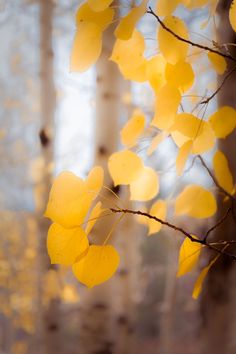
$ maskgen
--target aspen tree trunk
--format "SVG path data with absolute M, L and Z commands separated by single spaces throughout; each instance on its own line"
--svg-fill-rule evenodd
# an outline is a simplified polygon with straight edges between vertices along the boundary
M 120 254 L 121 260 L 120 269 L 114 277 L 107 282 L 87 291 L 82 295 L 80 309 L 80 354 L 92 354 L 99 353 L 108 354 L 112 353 L 121 354 L 132 354 L 130 347 L 131 329 L 130 321 L 131 307 L 131 296 L 130 279 L 131 273 L 127 267 L 135 257 L 131 251 L 132 233 L 130 227 L 131 217 L 130 219 L 118 226 L 109 242 L 114 244 Z M 114 63 L 108 60 L 110 56 L 114 43 L 114 28 L 112 25 L 105 33 L 103 39 L 103 47 L 102 54 L 97 64 L 96 114 L 95 137 L 95 165 L 99 165 L 103 167 L 105 172 L 105 185 L 119 195 L 120 189 L 113 189 L 113 183 L 109 175 L 107 168 L 107 162 L 110 155 L 114 152 L 118 150 L 119 134 L 119 119 L 121 111 L 121 103 L 122 83 L 121 76 L 117 67 Z M 113 216 L 103 219 L 95 226 L 91 239 L 95 243 L 102 244 L 111 228 L 117 216 Z M 110 192 L 104 189 L 101 194 L 104 196 L 104 206 L 110 207 L 119 202 Z M 113 5 L 118 5 L 118 2 L 114 2 Z
M 235 337 L 236 325 L 236 266 L 235 262 L 225 257 L 221 257 L 211 270 L 207 279 L 207 283 L 205 289 L 202 308 L 204 321 L 203 326 L 204 335 L 203 348 L 202 353 L 207 354 L 211 353 L 218 354 L 232 354 L 236 353 L 236 341 Z M 218 7 L 218 12 L 220 19 L 218 29 L 218 39 L 219 43 L 236 43 L 236 35 L 232 30 L 228 19 L 230 0 L 220 0 Z M 228 105 L 236 108 L 236 74 L 234 72 L 219 92 L 218 99 L 219 106 Z M 236 132 L 234 132 L 225 139 L 220 140 L 219 147 L 227 157 L 235 182 L 236 180 Z M 221 239 L 231 240 L 236 239 L 236 222 L 231 216 L 221 227 L 217 229 L 214 235 L 215 239 Z M 222 215 L 227 206 L 221 202 L 218 205 L 218 218 Z M 234 46 L 229 46 L 232 56 L 236 57 L 236 51 Z M 228 61 L 228 70 L 229 72 L 236 64 Z M 219 78 L 220 83 L 223 78 Z M 231 247 L 230 251 L 234 252 Z
M 40 83 L 41 84 L 40 95 L 41 119 L 41 129 L 39 134 L 41 145 L 41 152 L 44 163 L 40 185 L 40 198 L 37 212 L 38 216 L 39 240 L 39 270 L 40 274 L 39 285 L 39 324 L 41 328 L 39 328 L 39 348 L 34 352 L 46 354 L 62 353 L 62 347 L 63 339 L 60 332 L 61 330 L 59 320 L 59 298 L 50 300 L 46 308 L 43 303 L 44 285 L 44 277 L 50 268 L 50 263 L 46 248 L 46 238 L 49 225 L 49 221 L 43 217 L 47 202 L 51 185 L 52 177 L 51 173 L 53 160 L 53 141 L 54 119 L 56 99 L 54 83 L 53 60 L 52 34 L 53 10 L 54 7 L 53 0 L 40 0 L 39 4 L 40 6 Z

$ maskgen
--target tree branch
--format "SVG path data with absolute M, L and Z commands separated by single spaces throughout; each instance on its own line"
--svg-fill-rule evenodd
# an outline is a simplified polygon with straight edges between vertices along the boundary
M 164 29 L 171 34 L 177 39 L 190 45 L 204 50 L 207 51 L 217 54 L 220 56 L 230 60 L 236 62 L 236 58 L 234 58 L 231 54 L 227 54 L 212 48 L 200 44 L 189 40 L 180 36 L 173 31 L 165 25 L 158 15 L 153 11 L 151 7 L 148 8 L 150 9 L 146 12 L 149 14 L 153 15 L 162 27 Z

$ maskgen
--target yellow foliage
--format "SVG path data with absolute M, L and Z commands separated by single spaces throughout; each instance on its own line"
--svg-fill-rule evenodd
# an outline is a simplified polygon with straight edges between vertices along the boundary
M 165 201 L 160 199 L 159 199 L 152 205 L 150 209 L 149 214 L 158 218 L 164 221 L 166 220 L 167 210 L 167 205 Z M 147 218 L 147 225 L 149 229 L 148 234 L 149 236 L 153 234 L 157 233 L 161 230 L 162 226 L 162 224 L 152 219 Z
M 95 11 L 99 12 L 103 11 L 111 4 L 113 0 L 86 0 L 88 1 L 88 5 L 90 6 L 93 11 Z
M 222 75 L 225 71 L 227 67 L 227 64 L 225 58 L 217 54 L 210 52 L 208 52 L 208 58 L 212 65 L 215 71 L 220 75 Z
M 146 77 L 156 94 L 157 94 L 161 87 L 164 86 L 166 82 L 165 75 L 166 60 L 164 58 L 161 54 L 158 54 L 147 61 L 146 66 Z
M 191 140 L 187 141 L 180 147 L 179 152 L 176 159 L 176 165 L 177 175 L 181 175 L 185 166 L 186 162 L 188 157 L 191 152 L 192 146 L 193 146 L 193 142 L 194 141 Z
M 151 142 L 147 151 L 147 155 L 150 156 L 156 149 L 162 141 L 166 138 L 168 134 L 165 133 L 167 132 L 162 132 L 158 134 L 153 138 L 153 140 Z
M 214 215 L 217 209 L 216 201 L 214 195 L 209 191 L 201 186 L 192 184 L 185 187 L 183 191 L 178 195 L 175 201 L 175 215 L 187 215 L 196 218 L 206 218 Z
M 58 224 L 54 223 L 50 226 L 48 233 L 47 244 L 48 253 L 50 257 L 52 265 L 53 264 L 72 265 L 76 260 L 80 256 L 87 250 L 89 246 L 87 236 L 83 229 L 80 227 L 66 229 Z
M 172 86 L 168 84 L 165 85 L 165 86 L 160 89 L 156 97 L 155 110 L 155 115 L 151 123 L 153 125 L 159 129 L 168 131 L 172 126 L 175 120 L 176 113 L 181 100 L 181 96 L 179 90 L 175 87 Z
M 144 114 L 140 110 L 136 109 L 133 113 L 130 119 L 125 125 L 121 131 L 120 133 L 121 139 L 122 144 L 128 146 L 126 147 L 131 147 L 135 145 L 136 144 L 138 139 L 142 133 L 144 129 L 145 125 L 145 118 Z
M 182 61 L 180 61 L 174 65 L 167 63 L 165 71 L 166 81 L 171 85 L 176 87 L 181 91 L 179 92 L 183 93 L 190 89 L 194 82 L 194 73 L 192 67 L 189 63 Z
M 145 42 L 143 37 L 141 33 L 135 29 L 132 34 L 131 38 L 128 40 L 123 40 L 117 39 L 113 48 L 112 54 L 110 59 L 116 63 L 117 63 L 120 70 L 125 79 L 141 82 L 146 81 L 146 59 L 144 58 Z
M 224 154 L 219 150 L 217 150 L 213 158 L 213 165 L 215 177 L 219 185 L 226 191 L 230 194 L 233 194 L 234 190 L 233 178 L 229 168 L 228 162 Z
M 142 0 L 141 4 L 139 6 L 132 8 L 130 12 L 123 18 L 121 20 L 115 31 L 115 35 L 117 39 L 118 38 L 122 40 L 127 40 L 131 38 L 132 34 L 137 23 L 145 13 L 148 1 L 149 0 Z
M 130 183 L 131 200 L 143 201 L 147 201 L 152 199 L 156 196 L 159 191 L 159 181 L 157 173 L 151 168 L 149 167 L 143 167 L 136 179 Z
M 169 1 L 163 0 L 157 0 L 156 9 L 158 15 L 163 17 L 171 15 L 175 10 L 178 5 L 182 3 L 182 1 L 180 0 L 167 0 Z
M 235 0 L 233 0 L 231 3 L 229 13 L 229 20 L 232 27 L 235 32 L 236 32 L 236 4 Z
M 113 9 L 109 8 L 107 8 L 103 10 L 98 12 L 94 11 L 93 10 L 90 4 L 84 3 L 79 8 L 76 14 L 76 24 L 78 28 L 79 28 L 81 24 L 88 23 L 92 23 L 100 28 L 100 32 L 104 30 L 109 26 L 113 19 L 115 13 Z M 91 41 L 89 44 L 91 45 Z
M 85 71 L 92 65 L 96 62 L 99 57 L 101 53 L 102 45 L 102 34 L 101 30 L 99 26 L 93 23 L 85 22 L 86 23 L 81 23 L 78 27 L 74 40 L 71 54 L 70 67 L 70 71 L 78 71 L 80 72 Z M 93 43 L 93 45 L 90 44 Z
M 87 224 L 85 231 L 85 232 L 88 236 L 89 234 L 92 230 L 97 220 L 103 211 L 102 207 L 102 203 L 99 201 L 94 207 L 91 212 L 88 219 Z
M 179 254 L 179 263 L 177 275 L 179 277 L 184 275 L 192 271 L 193 268 L 197 265 L 202 247 L 202 244 L 193 241 L 186 237 L 181 246 Z M 192 236 L 196 239 L 198 238 L 194 236 Z
M 124 151 L 117 152 L 111 155 L 108 161 L 108 166 L 109 172 L 114 182 L 115 186 L 121 184 L 129 184 L 133 182 L 138 178 L 144 167 L 141 158 L 137 156 L 134 152 L 127 150 L 122 150 Z
M 188 51 L 189 45 L 186 43 L 179 40 L 173 35 L 167 31 L 162 27 L 160 27 L 158 33 L 158 41 L 160 50 L 163 55 L 168 63 L 175 64 L 180 61 L 185 61 Z M 180 36 L 185 39 L 188 39 L 188 32 L 184 22 L 177 17 L 173 16 L 167 16 L 163 22 L 166 27 L 171 30 L 176 34 Z
M 119 256 L 117 252 L 113 246 L 109 245 L 101 245 L 103 246 L 91 245 L 86 255 L 79 262 L 75 263 L 72 268 L 75 276 L 82 283 L 91 288 L 102 283 L 106 281 L 114 274 L 118 267 L 119 263 Z
M 232 133 L 236 126 L 236 110 L 233 108 L 229 106 L 223 106 L 218 109 L 215 113 L 210 116 L 209 121 L 214 132 L 217 138 L 224 138 L 230 134 L 231 133 Z

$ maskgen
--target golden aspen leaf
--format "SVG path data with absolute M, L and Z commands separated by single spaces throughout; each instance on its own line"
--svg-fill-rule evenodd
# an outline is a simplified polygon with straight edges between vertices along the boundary
M 82 283 L 91 288 L 104 282 L 108 280 L 114 274 L 118 267 L 119 263 L 119 256 L 116 250 L 113 246 L 109 245 L 105 245 L 101 246 L 91 245 L 86 255 L 78 262 L 74 264 L 72 268 L 75 276 Z
M 115 31 L 115 35 L 117 39 L 118 38 L 122 40 L 127 40 L 131 37 L 135 27 L 137 23 L 146 12 L 146 9 L 148 0 L 143 0 L 139 6 L 132 8 L 130 12 L 124 17 L 121 20 Z
M 208 58 L 217 74 L 222 75 L 225 71 L 227 67 L 227 64 L 225 58 L 217 54 L 210 52 L 208 52 Z
M 87 227 L 86 225 L 85 233 L 88 235 L 92 230 L 97 220 L 103 211 L 102 207 L 102 203 L 99 201 L 94 207 L 91 212 L 89 216 L 89 218 L 87 222 Z
M 188 0 L 190 1 L 186 2 L 186 7 L 191 10 L 195 8 L 199 8 L 207 5 L 209 0 Z
M 131 200 L 142 201 L 146 201 L 150 200 L 156 196 L 156 195 L 159 191 L 159 179 L 157 174 L 152 168 L 148 167 L 143 167 L 143 168 L 140 172 L 140 173 L 130 184 Z
M 73 71 L 77 71 L 81 72 L 85 71 L 92 65 L 96 62 L 99 57 L 101 53 L 102 45 L 102 36 L 101 29 L 97 25 L 93 23 L 89 23 L 85 22 L 80 24 L 76 32 L 73 44 L 72 53 L 71 51 L 70 70 Z
M 84 231 L 81 227 L 72 228 L 67 230 L 58 224 L 54 223 L 50 226 L 48 233 L 47 244 L 48 253 L 52 264 L 72 265 L 80 255 L 84 253 L 89 246 L 87 237 Z
M 179 90 L 175 87 L 172 86 L 168 84 L 167 84 L 161 88 L 158 93 L 156 97 L 155 110 L 155 115 L 151 123 L 153 125 L 159 129 L 168 131 L 171 126 L 173 125 L 178 108 L 179 105 L 181 100 L 181 96 Z
M 91 8 L 93 11 L 98 12 L 104 11 L 105 9 L 109 7 L 113 0 L 88 0 L 88 4 Z
M 124 41 L 124 40 L 117 39 L 113 48 L 112 54 L 110 59 L 118 64 L 120 70 L 125 79 L 141 82 L 146 81 L 146 59 L 144 58 L 145 42 L 143 37 L 141 33 L 135 29 L 132 34 L 132 37 L 128 40 Z
M 236 110 L 233 108 L 229 106 L 223 106 L 210 116 L 209 121 L 214 132 L 217 138 L 224 138 L 231 133 L 235 129 L 236 125 Z
M 192 295 L 193 298 L 196 299 L 197 299 L 200 294 L 202 290 L 202 285 L 209 271 L 210 267 L 211 266 L 206 266 L 208 267 L 203 268 L 195 283 L 194 288 Z
M 181 246 L 179 254 L 179 263 L 177 275 L 178 277 L 182 276 L 191 271 L 195 267 L 198 262 L 202 245 L 202 244 L 195 242 L 191 241 L 190 239 L 186 237 Z M 192 236 L 196 239 L 198 238 L 194 236 Z
M 76 24 L 79 29 L 81 25 L 81 24 L 88 23 L 92 23 L 100 28 L 100 31 L 103 31 L 109 26 L 113 19 L 115 12 L 112 8 L 108 8 L 100 12 L 96 12 L 92 10 L 90 6 L 86 3 L 83 3 L 79 8 L 76 14 Z M 90 42 L 89 44 L 93 43 L 94 42 Z
M 174 12 L 176 8 L 182 1 L 180 0 L 159 0 L 157 1 L 156 10 L 158 15 L 162 17 L 165 17 L 170 15 Z
M 158 33 L 158 41 L 160 50 L 163 55 L 167 61 L 173 65 L 182 60 L 183 61 L 185 60 L 188 52 L 189 45 L 181 41 L 176 38 L 164 28 L 160 26 Z M 185 39 L 188 39 L 188 34 L 186 26 L 182 20 L 174 16 L 168 16 L 163 21 L 164 25 L 178 35 Z
M 220 186 L 230 194 L 232 194 L 234 190 L 233 179 L 232 175 L 230 171 L 227 159 L 225 155 L 219 150 L 215 153 L 215 154 L 213 158 L 213 163 L 214 173 L 217 181 Z
M 147 151 L 147 155 L 149 156 L 155 151 L 158 146 L 168 135 L 167 136 L 166 132 L 162 132 L 158 134 L 152 139 L 151 143 Z
M 121 139 L 122 144 L 127 146 L 130 147 L 134 146 L 137 142 L 138 139 L 142 133 L 144 129 L 145 125 L 145 118 L 144 114 L 140 110 L 136 109 L 133 113 L 131 117 L 122 129 L 120 133 Z
M 188 157 L 191 151 L 193 144 L 192 140 L 188 140 L 190 141 L 185 142 L 180 148 L 178 153 L 176 161 L 176 166 L 177 174 L 179 177 L 182 173 L 186 163 Z
M 175 86 L 183 93 L 190 89 L 193 84 L 194 80 L 194 73 L 192 67 L 189 63 L 182 61 L 180 61 L 174 65 L 168 63 L 166 66 L 165 72 L 166 80 L 170 85 Z
M 146 73 L 147 79 L 155 92 L 157 94 L 160 89 L 160 88 L 164 86 L 166 82 L 165 75 L 166 60 L 164 58 L 161 54 L 158 54 L 147 61 L 146 66 Z
M 110 157 L 108 161 L 108 166 L 109 172 L 114 182 L 114 186 L 121 184 L 129 184 L 136 180 L 142 172 L 144 167 L 141 158 L 137 156 L 134 152 L 128 150 L 124 150 L 119 152 L 113 153 Z
M 230 6 L 229 13 L 229 20 L 232 27 L 235 32 L 236 32 L 236 4 L 235 0 L 233 0 Z
M 187 113 L 181 113 L 176 116 L 174 125 L 172 127 L 172 131 L 171 135 L 178 146 L 181 146 L 189 139 L 193 140 L 193 146 L 192 153 L 197 154 L 207 151 L 213 148 L 215 143 L 215 136 L 213 131 L 209 123 L 194 116 L 194 115 Z M 178 135 L 174 134 L 176 130 L 180 134 Z
M 175 215 L 187 215 L 196 218 L 207 218 L 215 214 L 217 207 L 215 198 L 213 194 L 209 191 L 201 186 L 192 184 L 185 187 L 183 191 L 177 196 L 175 203 Z
M 160 199 L 161 200 L 158 200 L 152 205 L 150 209 L 149 214 L 158 218 L 164 221 L 166 220 L 167 210 L 167 205 L 165 201 Z M 147 219 L 147 224 L 149 229 L 148 234 L 149 236 L 158 232 L 161 230 L 162 225 L 161 223 L 156 221 L 156 220 L 151 219 Z
M 89 209 L 94 196 L 88 193 L 87 187 L 85 182 L 80 178 L 75 175 L 71 172 L 62 172 L 54 181 L 50 193 L 46 211 L 45 216 L 49 218 L 53 221 L 67 228 L 72 228 L 81 224 L 82 224 Z
M 104 176 L 104 172 L 102 168 L 99 166 L 95 166 L 89 173 L 87 178 L 85 182 L 86 184 L 86 186 L 93 199 L 95 199 L 97 195 L 100 191 L 103 185 Z

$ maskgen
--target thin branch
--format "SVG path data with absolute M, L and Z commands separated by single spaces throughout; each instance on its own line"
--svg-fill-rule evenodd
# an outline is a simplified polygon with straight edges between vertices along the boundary
M 189 40 L 180 36 L 173 31 L 168 27 L 167 27 L 157 14 L 153 11 L 151 7 L 148 8 L 150 9 L 146 12 L 149 14 L 153 15 L 162 27 L 164 29 L 171 34 L 177 39 L 190 45 L 204 50 L 207 51 L 217 54 L 222 57 L 226 58 L 232 61 L 236 62 L 236 58 L 234 58 L 231 54 L 227 54 L 223 53 L 222 52 L 212 48 L 200 44 Z
M 210 249 L 222 255 L 227 256 L 235 260 L 236 260 L 236 255 L 226 252 L 222 249 L 217 248 L 214 244 L 210 243 L 207 243 L 207 241 L 203 239 L 200 239 L 196 238 L 182 228 L 161 219 L 148 213 L 138 210 L 122 209 L 118 209 L 110 208 L 110 210 L 114 213 L 120 213 L 127 214 L 140 215 L 156 221 L 178 232 L 182 233 L 182 234 L 193 242 L 201 244 L 208 247 Z M 230 244 L 230 242 L 225 243 L 227 242 L 224 241 L 224 246 Z M 218 246 L 222 244 L 217 243 Z
M 231 212 L 231 208 L 232 210 L 231 205 L 227 210 L 226 212 L 221 219 L 206 232 L 204 239 L 206 241 L 210 233 L 220 226 L 228 217 L 230 212 Z
M 212 95 L 210 96 L 206 99 L 200 102 L 201 106 L 202 104 L 206 104 L 216 96 L 223 86 L 227 80 L 236 69 L 236 65 L 234 68 L 233 66 L 233 69 L 228 72 L 228 73 L 224 78 L 222 82 Z
M 209 175 L 213 181 L 214 183 L 218 188 L 220 190 L 227 196 L 232 200 L 236 201 L 236 198 L 225 190 L 224 188 L 220 186 L 215 177 L 209 168 L 206 164 L 201 155 L 197 155 L 203 166 L 207 171 Z

